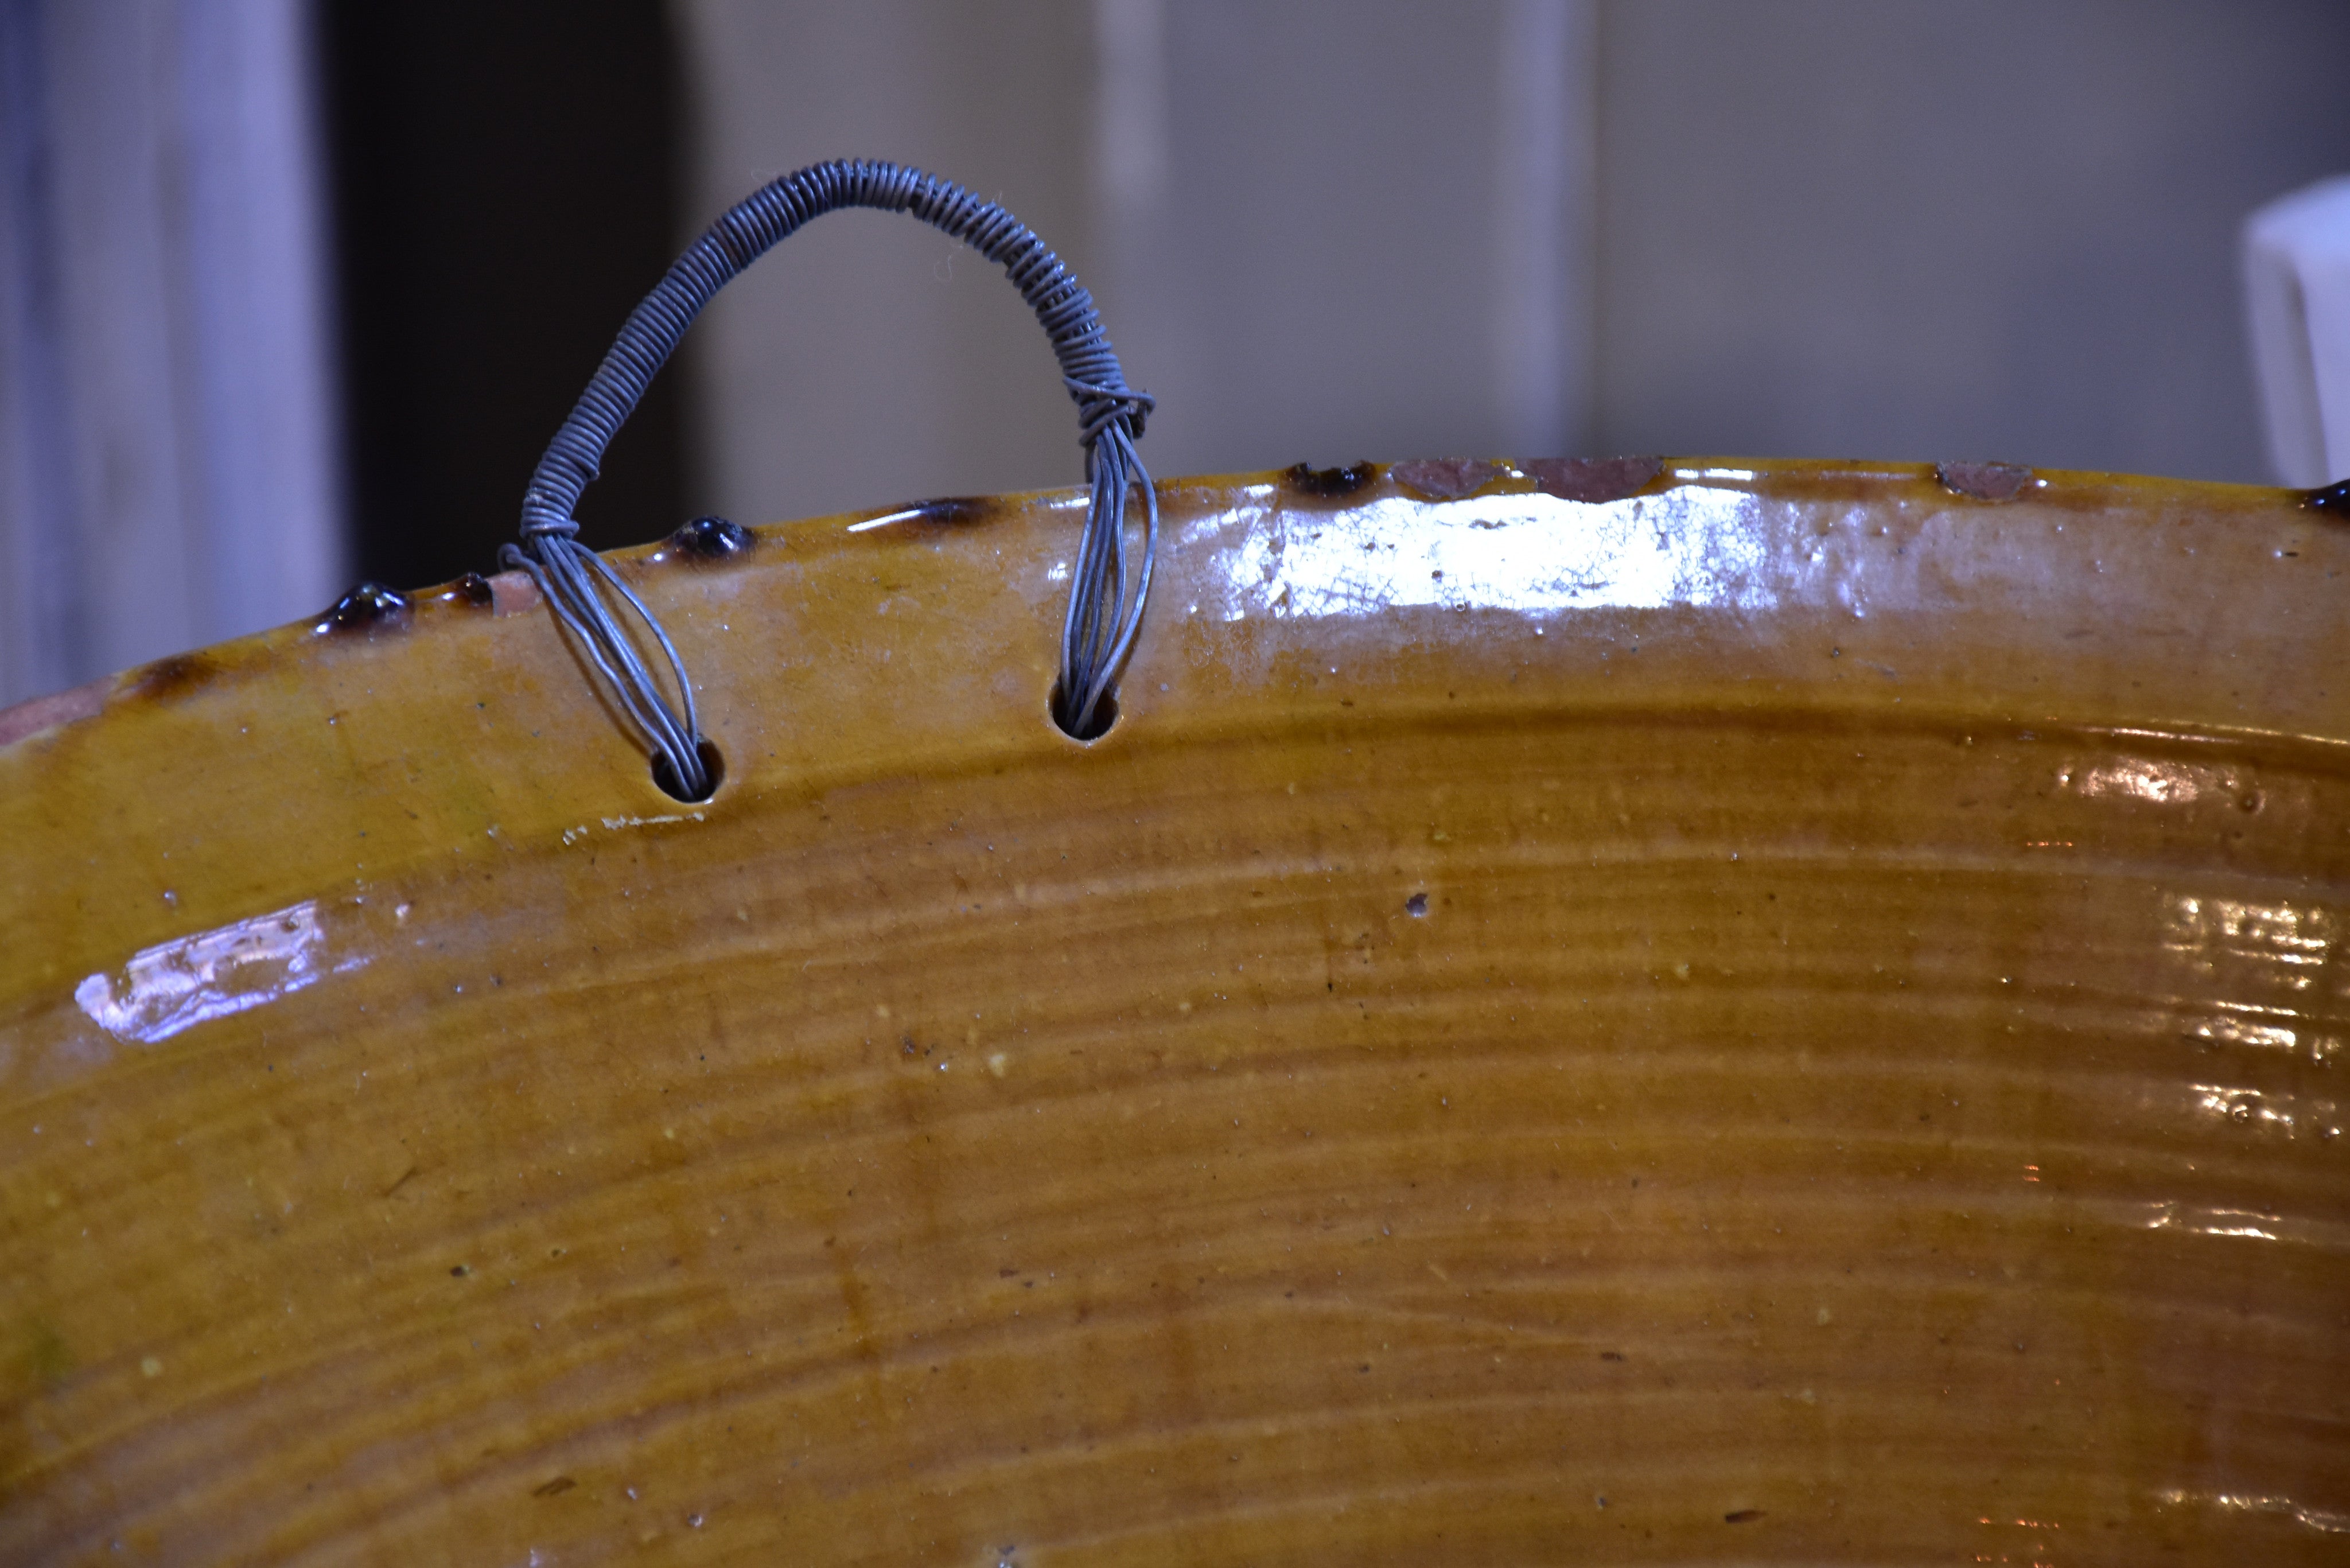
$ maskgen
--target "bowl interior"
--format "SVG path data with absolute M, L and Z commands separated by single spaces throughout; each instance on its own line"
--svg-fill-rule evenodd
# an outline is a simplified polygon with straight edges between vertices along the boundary
M 1080 745 L 1049 722 L 1053 639 L 1082 496 L 1008 497 L 774 527 L 728 561 L 623 557 L 692 665 L 726 783 L 706 805 L 665 797 L 519 579 L 482 606 L 452 588 L 369 630 L 296 628 L 132 671 L 0 746 L 0 1220 L 13 1264 L 0 1274 L 0 1557 L 526 1562 L 1142 1563 L 2337 1561 L 2350 1534 L 2350 1259 L 2337 1057 L 2350 1025 L 2350 535 L 2282 493 L 2054 473 L 1989 497 L 1918 467 L 1688 462 L 1596 500 L 1512 464 L 1373 469 L 1350 490 L 1292 473 L 1169 484 L 1161 579 L 1109 733 Z

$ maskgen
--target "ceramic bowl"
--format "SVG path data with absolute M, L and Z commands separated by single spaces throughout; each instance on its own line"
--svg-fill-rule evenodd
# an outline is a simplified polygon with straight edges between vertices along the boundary
M 1079 494 L 961 500 L 771 528 L 723 561 L 662 546 L 619 556 L 692 667 L 724 783 L 700 805 L 665 796 L 523 579 L 473 580 L 168 660 L 0 719 L 0 1556 L 9 1562 L 665 1563 L 2343 1563 L 2350 1550 L 2350 1151 L 2340 1136 L 2350 961 L 2350 530 L 2287 492 L 1985 467 L 1684 462 L 1423 462 L 1168 483 L 1161 576 L 1107 735 L 1072 742 L 1046 707 Z

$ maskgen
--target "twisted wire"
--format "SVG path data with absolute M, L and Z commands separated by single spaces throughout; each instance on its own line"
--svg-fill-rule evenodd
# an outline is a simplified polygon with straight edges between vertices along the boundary
M 634 311 L 538 463 L 523 499 L 520 543 L 503 546 L 500 563 L 527 572 L 568 634 L 582 645 L 651 753 L 667 765 L 688 799 L 709 794 L 691 680 L 675 648 L 646 605 L 602 559 L 578 543 L 575 508 L 610 441 L 702 308 L 723 286 L 784 238 L 819 214 L 850 206 L 912 213 L 1002 266 L 1045 330 L 1078 416 L 1090 494 L 1061 639 L 1057 719 L 1072 734 L 1090 733 L 1139 629 L 1158 546 L 1159 515 L 1153 484 L 1135 449 L 1153 400 L 1128 388 L 1090 295 L 1037 235 L 1003 208 L 936 175 L 885 162 L 831 160 L 774 181 L 724 213 L 682 254 Z M 598 587 L 608 589 L 659 643 L 678 696 L 672 704 Z M 1128 559 L 1128 493 L 1139 484 L 1146 505 L 1139 560 Z

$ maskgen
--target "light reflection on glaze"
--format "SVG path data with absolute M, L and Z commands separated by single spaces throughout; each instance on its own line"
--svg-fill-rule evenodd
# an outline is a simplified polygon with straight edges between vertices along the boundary
M 2306 1506 L 2283 1496 L 2189 1491 L 2173 1488 L 2157 1494 L 2162 1503 L 2171 1506 L 2194 1506 L 2286 1516 L 2313 1530 L 2328 1534 L 2350 1534 L 2350 1513 Z
M 2209 795 L 2234 794 L 2232 781 L 2219 770 L 2208 767 L 2142 759 L 2130 759 L 2097 766 L 2075 775 L 2068 770 L 2059 780 L 2085 798 L 2115 797 L 2133 798 L 2158 805 L 2185 805 Z
M 2350 1228 L 2340 1222 L 2262 1210 L 2208 1207 L 2164 1199 L 2142 1207 L 2137 1228 L 2205 1237 L 2250 1239 L 2306 1246 L 2334 1253 L 2350 1252 Z
M 2296 1017 L 2290 1010 L 2257 1008 L 2248 1004 L 2219 1001 L 2210 1004 L 2221 1010 L 2220 1016 L 2197 1021 L 2189 1031 L 2195 1037 L 2216 1044 L 2243 1045 L 2292 1053 L 2301 1048 L 2299 1032 L 2281 1023 L 2261 1022 L 2262 1017 L 2291 1020 Z M 2313 1054 L 2319 1054 L 2316 1044 L 2313 1044 Z
M 2245 1237 L 2272 1241 L 2280 1239 L 2277 1228 L 2283 1222 L 2280 1215 L 2262 1211 L 2197 1208 L 2167 1201 L 2156 1205 L 2144 1228 L 2150 1230 L 2173 1230 L 2199 1235 Z
M 152 1045 L 197 1024 L 248 1010 L 308 987 L 328 974 L 317 900 L 306 902 L 143 950 L 131 958 L 120 976 L 102 971 L 87 976 L 75 990 L 76 1002 L 92 1021 L 118 1039 Z M 363 966 L 367 958 L 358 955 L 335 967 L 339 971 Z
M 1546 614 L 1567 610 L 1681 606 L 1765 610 L 1778 601 L 1768 533 L 1752 525 L 1753 496 L 1739 492 L 1685 486 L 1659 494 L 1594 505 L 1536 493 L 1495 495 L 1433 504 L 1398 497 L 1376 499 L 1339 513 L 1265 509 L 1217 514 L 1192 525 L 1184 541 L 1218 567 L 1223 602 L 1199 605 L 1220 618 L 1355 617 L 1393 608 L 1433 607 Z M 1238 539 L 1227 532 L 1235 522 L 1246 530 Z
M 2338 938 L 2338 922 L 2333 910 L 2323 907 L 2253 903 L 2230 899 L 2182 896 L 2173 899 L 2174 931 L 2196 944 L 2227 953 L 2293 966 L 2323 966 Z M 2314 977 L 2306 972 L 2282 976 L 2295 989 L 2306 989 Z
M 2216 1043 L 2304 1053 L 2322 1063 L 2337 1052 L 2340 1040 L 2319 1026 L 2329 998 L 2314 994 L 2339 947 L 2343 920 L 2336 911 L 2324 906 L 2271 903 L 2179 894 L 2166 900 L 2163 947 L 2198 977 L 2197 991 L 2211 991 L 2215 981 L 2235 994 L 2210 1000 L 2217 1015 L 2182 1021 L 2186 1033 Z
M 2259 1125 L 2280 1128 L 2289 1137 L 2293 1133 L 2296 1123 L 2294 1113 L 2269 1104 L 2272 1097 L 2256 1089 L 2224 1085 L 2198 1084 L 2188 1085 L 2198 1111 L 2243 1125 Z

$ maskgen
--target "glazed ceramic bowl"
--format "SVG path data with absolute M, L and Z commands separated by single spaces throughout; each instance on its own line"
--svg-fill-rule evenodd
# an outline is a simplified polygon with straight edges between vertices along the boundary
M 2350 996 L 2350 531 L 2284 492 L 2012 470 L 1687 461 L 1648 465 L 1430 462 L 1167 484 L 1161 577 L 1108 734 L 1079 744 L 1047 718 L 1058 611 L 1082 496 L 964 501 L 775 527 L 723 562 L 658 548 L 619 557 L 694 669 L 725 780 L 702 805 L 664 796 L 522 580 L 476 581 L 170 660 L 0 719 L 0 1557 L 11 1562 L 669 1563 L 2341 1563 L 2350 1545 L 2350 1151 L 2339 1135 Z

